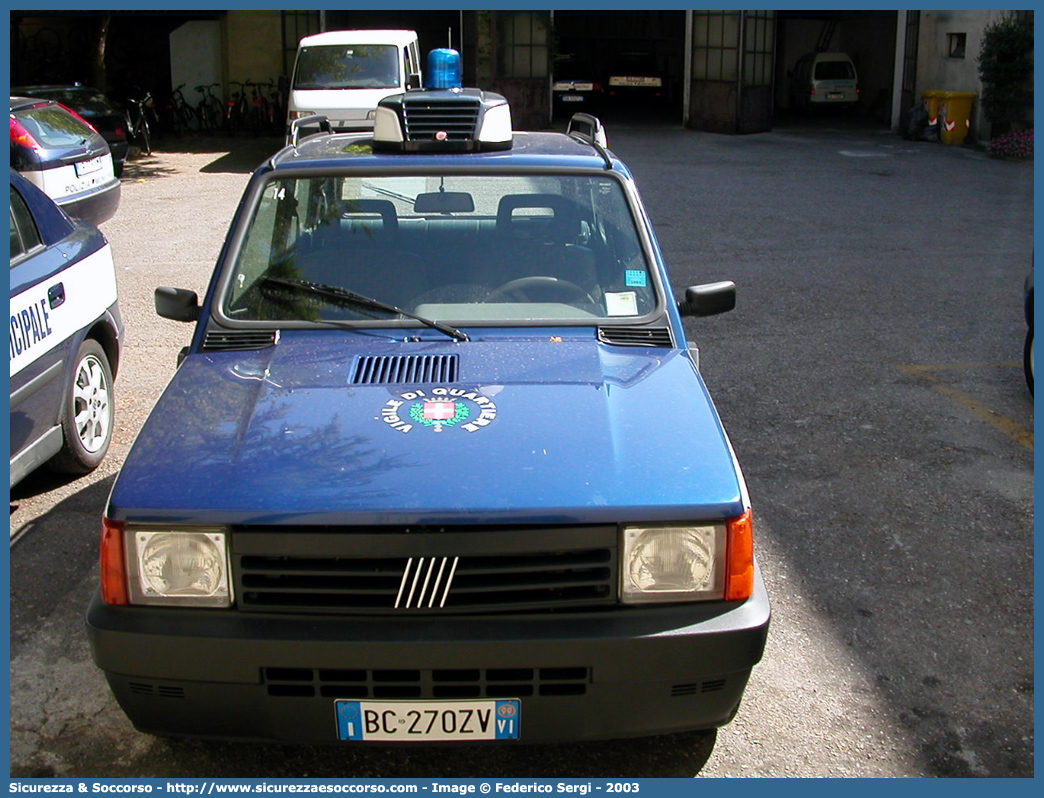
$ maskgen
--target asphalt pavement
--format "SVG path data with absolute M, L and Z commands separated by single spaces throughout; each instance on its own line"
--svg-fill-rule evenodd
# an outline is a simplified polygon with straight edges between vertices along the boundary
M 413 750 L 317 748 L 156 739 L 131 729 L 90 660 L 82 614 L 96 584 L 98 521 L 118 466 L 171 373 L 192 328 L 155 316 L 151 291 L 160 284 L 204 291 L 248 173 L 280 143 L 276 139 L 189 138 L 161 141 L 153 154 L 127 163 L 120 211 L 103 229 L 113 245 L 128 344 L 116 384 L 118 423 L 109 457 L 96 473 L 68 482 L 37 472 L 11 492 L 11 771 L 13 776 L 286 777 L 658 777 L 1026 777 L 1034 775 L 1033 402 L 1022 377 L 1022 285 L 1033 258 L 1033 165 L 990 160 L 980 148 L 909 142 L 858 120 L 796 120 L 769 133 L 730 137 L 628 120 L 608 127 L 611 148 L 630 165 L 644 196 L 676 287 L 722 279 L 737 281 L 738 309 L 724 316 L 687 322 L 705 377 L 747 476 L 755 513 L 757 553 L 774 603 L 767 650 L 735 721 L 718 732 L 572 746 Z

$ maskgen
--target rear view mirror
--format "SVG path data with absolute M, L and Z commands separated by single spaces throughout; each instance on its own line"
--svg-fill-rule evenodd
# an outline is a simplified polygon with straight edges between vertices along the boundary
M 177 321 L 192 322 L 198 320 L 200 311 L 197 294 L 191 290 L 166 287 L 157 287 L 154 293 L 154 299 L 156 311 L 161 317 Z
M 441 191 L 436 192 L 420 194 L 415 198 L 413 211 L 417 213 L 440 213 L 473 212 L 475 207 L 472 195 L 465 192 L 449 192 Z
M 687 287 L 685 294 L 685 301 L 678 304 L 679 310 L 682 316 L 701 317 L 715 315 L 733 310 L 736 302 L 736 287 L 734 282 L 730 281 L 719 282 Z

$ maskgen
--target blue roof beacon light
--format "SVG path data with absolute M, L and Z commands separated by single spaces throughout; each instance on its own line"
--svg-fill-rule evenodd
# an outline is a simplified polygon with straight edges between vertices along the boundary
M 430 51 L 428 58 L 427 83 L 424 89 L 415 89 L 382 99 L 375 110 L 373 134 L 373 145 L 378 150 L 405 152 L 478 152 L 510 149 L 512 145 L 512 129 L 510 109 L 507 99 L 496 93 L 462 87 L 460 53 L 446 48 Z
M 428 81 L 425 88 L 430 90 L 462 88 L 461 65 L 460 53 L 454 49 L 441 48 L 432 50 L 428 56 Z

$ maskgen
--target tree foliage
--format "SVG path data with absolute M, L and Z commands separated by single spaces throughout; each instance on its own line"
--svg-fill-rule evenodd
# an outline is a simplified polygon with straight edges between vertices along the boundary
M 983 86 L 982 103 L 986 118 L 992 123 L 1010 124 L 1024 121 L 1033 104 L 1033 24 L 1011 14 L 987 26 L 984 33 L 979 58 L 979 75 Z

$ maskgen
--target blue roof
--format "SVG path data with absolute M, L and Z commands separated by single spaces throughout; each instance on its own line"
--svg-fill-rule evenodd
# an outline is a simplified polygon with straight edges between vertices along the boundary
M 297 148 L 287 147 L 271 159 L 269 165 L 277 169 L 301 169 L 374 168 L 431 166 L 446 167 L 474 166 L 478 168 L 540 168 L 605 170 L 605 161 L 593 146 L 561 133 L 553 132 L 516 132 L 513 136 L 513 147 L 508 150 L 488 152 L 452 153 L 410 153 L 375 151 L 372 146 L 372 133 L 349 133 L 311 136 L 300 141 Z M 630 175 L 625 166 L 613 157 L 614 170 Z

